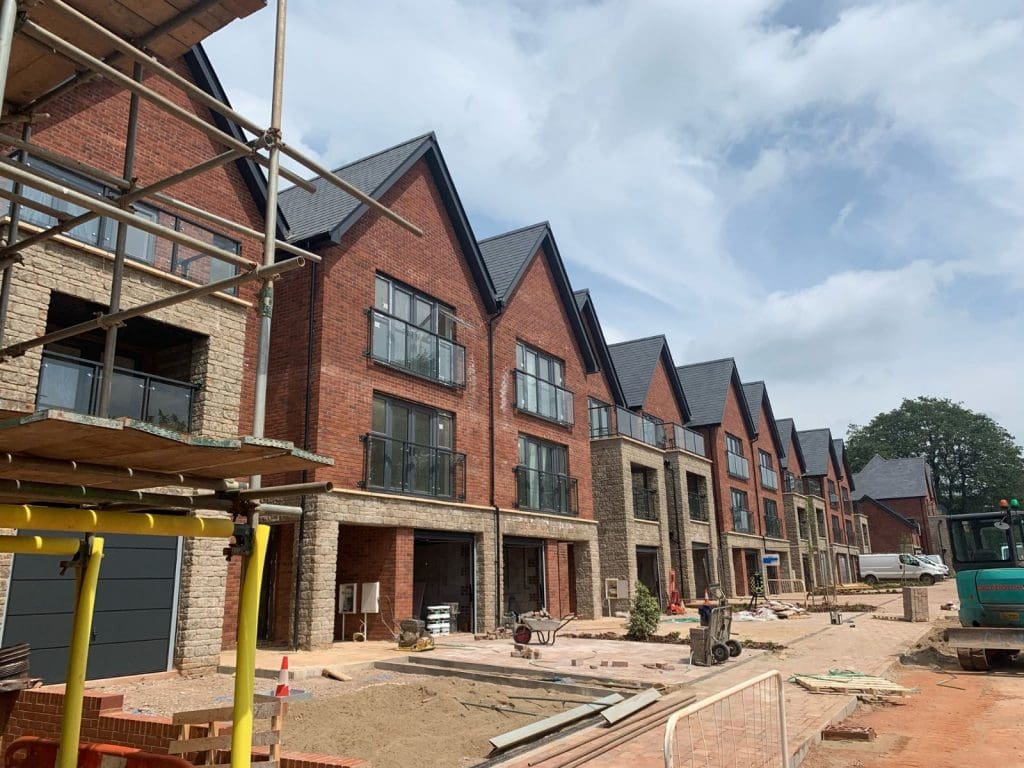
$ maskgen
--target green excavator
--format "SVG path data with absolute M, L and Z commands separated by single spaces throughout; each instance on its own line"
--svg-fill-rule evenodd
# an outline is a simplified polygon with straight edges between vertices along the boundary
M 956 649 L 959 663 L 964 670 L 985 671 L 994 663 L 1009 662 L 1024 648 L 1024 513 L 1016 499 L 1000 501 L 997 509 L 984 512 L 947 516 L 959 602 L 959 619 L 962 627 L 948 630 L 944 635 L 948 645 Z

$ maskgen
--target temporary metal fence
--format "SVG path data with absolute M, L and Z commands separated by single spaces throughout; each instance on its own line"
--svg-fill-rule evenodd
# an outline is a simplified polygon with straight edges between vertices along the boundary
M 806 587 L 804 579 L 766 579 L 767 591 L 768 595 L 799 594 L 806 594 Z
M 664 768 L 789 768 L 789 754 L 782 675 L 777 671 L 770 671 L 734 686 L 674 713 L 666 724 L 664 743 Z

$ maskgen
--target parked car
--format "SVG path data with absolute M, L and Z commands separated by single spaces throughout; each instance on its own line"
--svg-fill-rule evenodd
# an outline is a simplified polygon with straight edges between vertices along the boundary
M 944 568 L 910 554 L 890 553 L 858 555 L 862 581 L 872 585 L 882 580 L 915 580 L 925 585 L 930 585 L 944 578 L 946 574 Z
M 943 561 L 941 555 L 931 554 L 919 554 L 915 556 L 920 560 L 932 563 L 943 570 L 944 575 L 948 576 L 949 572 L 949 568 Z

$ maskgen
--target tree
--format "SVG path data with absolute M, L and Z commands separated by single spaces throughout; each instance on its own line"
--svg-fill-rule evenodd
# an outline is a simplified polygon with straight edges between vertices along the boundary
M 660 608 L 657 601 L 643 583 L 637 581 L 635 593 L 631 608 L 627 632 L 628 640 L 647 641 L 657 630 L 660 619 Z
M 877 415 L 866 426 L 850 425 L 847 440 L 848 457 L 853 471 L 859 471 L 876 453 L 887 459 L 919 456 L 925 459 L 932 471 L 937 503 L 949 514 L 980 511 L 982 507 L 994 505 L 999 498 L 1024 497 L 1024 461 L 1020 447 L 1008 431 L 989 417 L 946 399 L 920 397 L 904 400 L 899 408 Z

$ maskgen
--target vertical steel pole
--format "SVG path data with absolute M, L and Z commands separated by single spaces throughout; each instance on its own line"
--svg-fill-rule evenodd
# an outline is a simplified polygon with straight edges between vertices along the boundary
M 61 735 L 56 768 L 77 768 L 86 672 L 99 570 L 103 553 L 104 538 L 94 536 L 90 541 L 85 563 L 79 565 L 78 589 L 73 619 L 73 629 L 66 678 L 63 709 L 61 723 Z
M 12 285 L 14 265 L 11 264 L 4 268 L 0 277 L 0 349 L 4 346 L 5 331 Z M 7 243 L 12 244 L 17 240 L 22 207 L 20 203 L 11 203 Z M 27 143 L 31 138 L 32 127 L 30 122 L 26 122 L 23 126 L 22 133 L 22 140 Z M 22 194 L 22 185 L 19 181 L 13 184 L 13 193 Z M 20 162 L 24 164 L 28 161 L 28 152 L 23 149 L 20 153 Z
M 251 761 L 253 726 L 254 682 L 256 667 L 256 647 L 260 591 L 270 528 L 264 524 L 254 528 L 253 553 L 245 558 L 238 611 L 235 672 L 231 743 L 231 768 L 249 768 Z
M 268 174 L 265 219 L 264 265 L 274 264 L 277 226 L 277 208 L 280 165 L 281 125 L 283 90 L 287 0 L 277 0 L 271 119 L 268 131 L 270 135 Z M 264 433 L 270 346 L 271 323 L 273 308 L 273 282 L 269 280 L 262 285 L 259 296 L 258 309 L 260 321 L 258 338 L 252 436 L 262 437 Z M 261 476 L 253 476 L 251 480 L 251 487 L 261 487 Z M 259 517 L 254 517 L 251 523 L 256 524 Z
M 0 6 L 0 92 L 6 97 L 6 86 L 10 57 L 17 18 L 17 0 L 2 0 L 2 6 Z
M 111 398 L 113 368 L 117 344 L 118 326 L 114 325 L 107 329 L 102 362 L 103 364 L 100 380 L 97 415 L 108 418 Z M 121 298 L 128 224 L 118 221 L 109 305 L 111 313 L 120 311 Z M 130 98 L 122 177 L 133 183 L 133 179 L 139 108 L 139 96 L 133 92 Z M 133 68 L 133 79 L 139 82 L 142 78 L 142 65 L 136 62 Z M 122 207 L 127 208 L 128 204 L 122 203 Z

